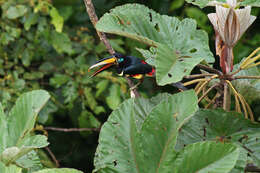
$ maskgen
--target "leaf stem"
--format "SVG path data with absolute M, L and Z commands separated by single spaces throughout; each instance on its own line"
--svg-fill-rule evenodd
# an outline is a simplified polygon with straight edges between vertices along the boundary
M 234 80 L 239 79 L 260 79 L 260 76 L 237 76 L 233 77 Z
M 59 162 L 56 158 L 56 157 L 50 149 L 49 147 L 45 147 L 46 150 L 49 154 L 52 159 L 55 163 L 56 167 L 59 168 L 60 166 Z
M 205 65 L 199 64 L 195 66 L 208 72 L 209 72 L 220 75 L 220 76 L 224 74 L 222 72 L 218 70 Z
M 196 74 L 192 75 L 184 76 L 184 78 L 189 79 L 199 78 L 208 76 L 212 76 L 216 74 Z
M 260 52 L 260 47 L 259 47 L 251 53 L 241 64 L 240 67 L 243 67 L 250 63 L 250 58 L 254 56 L 259 50 Z
M 182 85 L 186 86 L 196 83 L 208 80 L 204 78 L 200 79 L 202 78 L 198 79 L 195 79 L 191 81 L 186 82 Z
M 211 101 L 205 108 L 206 109 L 207 109 L 215 102 L 218 97 L 220 97 L 220 95 L 218 91 Z
M 224 86 L 224 91 L 223 104 L 223 108 L 224 110 L 229 111 L 230 110 L 231 98 L 230 92 L 229 89 L 228 85 L 225 81 Z
M 219 83 L 216 83 L 210 87 L 204 94 L 203 92 L 203 95 L 199 98 L 198 103 L 205 97 L 207 96 L 209 92 L 215 88 L 215 87 L 219 85 Z
M 215 75 L 213 76 L 208 79 L 206 79 L 206 81 L 200 86 L 196 92 L 197 96 L 199 94 L 204 87 L 206 87 L 207 84 L 212 80 L 218 77 L 218 75 Z

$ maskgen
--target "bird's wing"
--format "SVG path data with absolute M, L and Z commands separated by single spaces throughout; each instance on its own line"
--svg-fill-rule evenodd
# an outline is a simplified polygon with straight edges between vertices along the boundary
M 146 74 L 151 72 L 152 71 L 152 67 L 148 64 L 138 63 L 137 64 L 133 64 L 123 69 L 124 74 L 133 75 L 142 74 Z

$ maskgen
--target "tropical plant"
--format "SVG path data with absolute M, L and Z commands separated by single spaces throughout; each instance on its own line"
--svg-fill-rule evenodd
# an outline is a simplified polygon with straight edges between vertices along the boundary
M 47 137 L 43 135 L 35 135 L 33 132 L 33 128 L 35 124 L 36 120 L 38 114 L 42 108 L 47 102 L 50 96 L 46 91 L 42 90 L 34 90 L 36 91 L 29 92 L 22 95 L 18 98 L 14 107 L 10 111 L 6 116 L 1 104 L 0 107 L 0 122 L 1 126 L 0 133 L 0 171 L 4 173 L 21 173 L 23 169 L 28 172 L 36 171 L 44 168 L 40 161 L 40 159 L 37 154 L 36 149 L 45 147 L 49 144 L 47 141 Z M 39 171 L 48 173 L 57 172 L 54 170 Z M 73 173 L 73 171 L 74 170 L 67 169 L 67 173 Z M 81 173 L 78 171 L 74 171 L 75 172 Z
M 98 31 L 129 37 L 148 45 L 149 49 L 138 49 L 152 66 L 156 66 L 156 81 L 158 85 L 165 85 L 180 81 L 184 78 L 194 79 L 183 84 L 187 86 L 196 83 L 195 92 L 187 91 L 170 96 L 163 95 L 144 101 L 140 99 L 126 101 L 116 110 L 110 116 L 108 120 L 102 127 L 99 139 L 99 145 L 96 152 L 94 172 L 148 172 L 199 172 L 244 172 L 249 162 L 259 166 L 258 149 L 259 125 L 254 123 L 254 115 L 248 103 L 239 91 L 239 85 L 235 81 L 239 79 L 258 80 L 260 76 L 238 76 L 237 74 L 257 66 L 259 48 L 239 63 L 233 72 L 234 57 L 233 48 L 246 30 L 254 21 L 256 17 L 250 15 L 251 9 L 249 5 L 260 6 L 259 2 L 246 1 L 238 4 L 235 0 L 227 0 L 227 3 L 220 1 L 209 1 L 205 2 L 195 1 L 191 2 L 202 7 L 216 5 L 216 13 L 209 14 L 208 16 L 214 27 L 216 34 L 216 53 L 220 58 L 220 71 L 209 65 L 215 60 L 209 48 L 207 35 L 204 31 L 196 29 L 196 22 L 191 19 L 180 20 L 174 17 L 159 14 L 140 4 L 129 4 L 117 7 L 104 15 L 95 26 Z M 221 107 L 226 111 L 230 110 L 231 102 L 230 90 L 233 94 L 235 102 L 235 112 L 226 112 L 222 110 L 197 110 L 197 104 L 201 102 L 203 107 Z M 201 69 L 201 74 L 190 74 L 195 66 Z M 241 117 L 242 109 L 245 119 Z M 247 6 L 240 10 L 239 6 Z M 247 120 L 250 116 L 251 122 Z M 195 100 L 197 95 L 199 99 Z
M 0 0 L 0 102 L 0 172 L 24 173 L 81 172 L 73 169 L 53 167 L 72 167 L 87 172 L 123 172 L 232 172 L 256 171 L 260 167 L 259 132 L 259 79 L 259 30 L 255 27 L 242 36 L 242 34 L 260 12 L 258 0 L 229 1 L 219 0 L 189 0 L 159 1 L 155 0 L 141 1 L 146 5 L 124 3 L 142 2 L 137 0 L 94 0 L 94 6 L 99 17 L 107 12 L 93 28 L 87 15 L 82 0 L 12 0 L 6 1 Z M 128 80 L 114 76 L 112 72 L 104 72 L 91 79 L 87 69 L 97 60 L 108 55 L 106 48 L 95 35 L 95 28 L 100 32 L 110 33 L 108 41 L 116 52 L 142 57 L 150 64 L 156 67 L 156 81 L 147 80 L 137 89 L 141 97 L 128 99 L 130 95 L 127 85 Z M 195 89 L 175 94 L 177 90 L 168 84 L 184 80 L 184 85 Z M 215 51 L 211 51 L 215 30 L 217 39 Z M 208 5 L 216 7 L 217 11 L 208 17 L 207 13 L 212 11 Z M 227 15 L 225 20 L 219 17 L 219 11 Z M 225 23 L 224 30 L 215 23 Z M 81 132 L 73 134 L 63 133 L 73 131 Z M 99 130 L 99 145 L 96 149 Z M 253 6 L 251 15 L 249 6 Z M 51 132 L 56 129 L 62 132 Z M 242 21 L 241 14 L 245 14 Z M 211 21 L 214 28 L 209 25 Z M 197 5 L 203 9 L 191 5 Z

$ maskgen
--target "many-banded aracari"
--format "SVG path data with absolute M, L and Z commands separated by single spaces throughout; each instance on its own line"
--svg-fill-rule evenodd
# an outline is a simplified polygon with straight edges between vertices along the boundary
M 102 66 L 101 68 L 94 73 L 91 77 L 95 76 L 99 73 L 111 67 L 115 67 L 115 68 L 117 72 L 120 76 L 132 77 L 136 79 L 140 79 L 140 81 L 136 86 L 135 84 L 134 88 L 138 86 L 143 80 L 144 76 L 148 76 L 151 77 L 155 76 L 155 69 L 144 61 L 136 57 L 132 56 L 125 56 L 121 54 L 117 53 L 116 53 L 111 56 L 107 58 L 102 59 L 98 61 L 88 69 L 90 70 L 96 67 Z M 186 90 L 186 88 L 179 82 L 173 84 L 173 86 L 174 86 L 182 90 Z

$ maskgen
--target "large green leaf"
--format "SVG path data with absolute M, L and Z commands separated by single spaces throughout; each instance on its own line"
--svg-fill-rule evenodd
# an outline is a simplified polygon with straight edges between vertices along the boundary
M 200 110 L 192 117 L 190 121 L 183 126 L 180 131 L 177 142 L 176 149 L 179 150 L 189 144 L 201 141 L 209 140 L 214 141 L 218 141 L 231 142 L 236 144 L 236 145 L 240 146 L 240 150 L 245 150 L 246 154 L 242 154 L 240 159 L 240 163 L 235 167 L 241 167 L 241 165 L 245 166 L 246 162 L 242 160 L 248 159 L 247 156 L 247 153 L 254 160 L 256 164 L 260 165 L 260 143 L 258 142 L 260 135 L 260 125 L 252 123 L 248 120 L 244 119 L 243 115 L 238 113 L 230 112 L 226 112 L 222 110 Z
M 192 69 L 204 59 L 202 58 L 183 58 L 178 60 L 179 56 L 171 49 L 167 46 L 159 44 L 158 49 L 157 48 L 156 62 L 155 67 L 156 65 L 156 80 L 159 85 L 164 85 L 173 83 L 182 80 L 183 76 L 188 75 L 189 75 Z
M 14 162 L 21 157 L 25 155 L 34 149 L 41 148 L 42 148 L 48 145 L 49 144 L 47 141 L 47 137 L 42 135 L 37 135 L 33 136 L 30 136 L 25 138 L 18 146 L 6 148 L 0 156 L 0 160 L 4 162 L 7 165 Z
M 24 94 L 20 97 L 17 100 L 15 105 L 12 109 L 8 115 L 8 146 L 10 147 L 15 146 L 21 142 L 27 136 L 34 126 L 36 118 L 38 114 L 41 109 L 46 103 L 50 97 L 50 96 L 47 91 L 41 90 L 36 90 Z
M 35 172 L 36 173 L 82 173 L 84 172 L 75 169 L 69 168 L 54 168 L 50 169 L 46 169 Z
M 112 113 L 107 121 L 103 126 L 100 133 L 99 138 L 99 145 L 98 145 L 94 161 L 95 171 L 104 172 L 108 169 L 115 169 L 119 171 L 126 172 L 136 171 L 135 166 L 134 156 L 135 152 L 132 148 L 135 142 L 132 140 L 135 140 L 134 136 L 136 135 L 138 130 L 140 130 L 144 120 L 151 111 L 154 106 L 159 103 L 163 99 L 154 99 L 157 101 L 151 102 L 147 99 L 139 98 L 137 99 L 130 99 L 124 102 L 116 109 Z M 164 95 L 164 99 L 167 99 L 168 95 Z M 121 161 L 118 163 L 119 158 Z
M 207 5 L 211 2 L 217 1 L 218 2 L 226 3 L 226 0 L 186 0 L 186 1 L 195 5 L 197 5 L 201 8 L 203 8 L 207 6 L 209 6 Z M 240 3 L 237 3 L 242 6 L 251 6 L 260 7 L 260 1 L 258 0 L 236 0 Z
M 160 172 L 169 170 L 169 162 L 172 162 L 176 154 L 174 150 L 178 130 L 187 119 L 193 115 L 197 108 L 197 99 L 193 91 L 189 91 L 181 93 L 159 100 L 159 96 L 152 100 L 138 99 L 135 100 L 131 99 L 124 102 L 119 108 L 112 112 L 107 122 L 103 125 L 99 139 L 99 145 L 96 152 L 95 163 L 95 171 L 102 172 L 145 172 L 149 169 L 149 172 Z
M 172 172 L 176 172 L 195 173 L 193 172 L 200 173 L 227 173 L 234 167 L 239 155 L 239 150 L 235 145 L 229 144 L 225 144 L 206 141 L 208 142 L 202 142 L 196 143 L 189 145 L 182 150 L 178 155 L 174 163 L 173 164 L 173 168 Z
M 178 131 L 181 127 L 193 114 L 198 109 L 197 102 L 197 97 L 193 91 L 187 91 L 172 96 L 168 98 L 168 100 L 162 102 L 155 107 L 151 112 L 144 122 L 138 138 L 139 139 L 137 145 L 141 145 L 139 149 L 137 148 L 138 153 L 139 157 L 136 159 L 139 163 L 139 172 L 144 172 L 149 169 L 151 173 L 152 172 L 162 173 L 174 169 L 173 164 L 171 164 L 176 156 L 176 152 L 174 150 L 178 133 Z
M 208 37 L 206 32 L 196 29 L 196 24 L 195 20 L 189 19 L 185 19 L 181 21 L 177 18 L 159 14 L 148 8 L 142 5 L 136 4 L 129 4 L 117 7 L 111 10 L 110 13 L 106 13 L 99 21 L 96 26 L 99 31 L 121 35 L 134 39 L 154 47 L 158 47 L 158 53 L 156 57 L 157 61 L 155 62 L 160 62 L 163 60 L 164 63 L 156 63 L 156 68 L 164 69 L 167 65 L 167 70 L 156 72 L 158 85 L 163 85 L 176 82 L 189 73 L 194 66 L 203 60 L 210 62 L 214 62 L 213 56 L 208 47 Z M 170 75 L 177 77 L 168 77 L 170 72 Z M 193 59 L 191 60 L 185 60 L 187 59 Z M 183 69 L 186 69 L 184 73 Z M 166 53 L 161 51 L 166 51 Z

